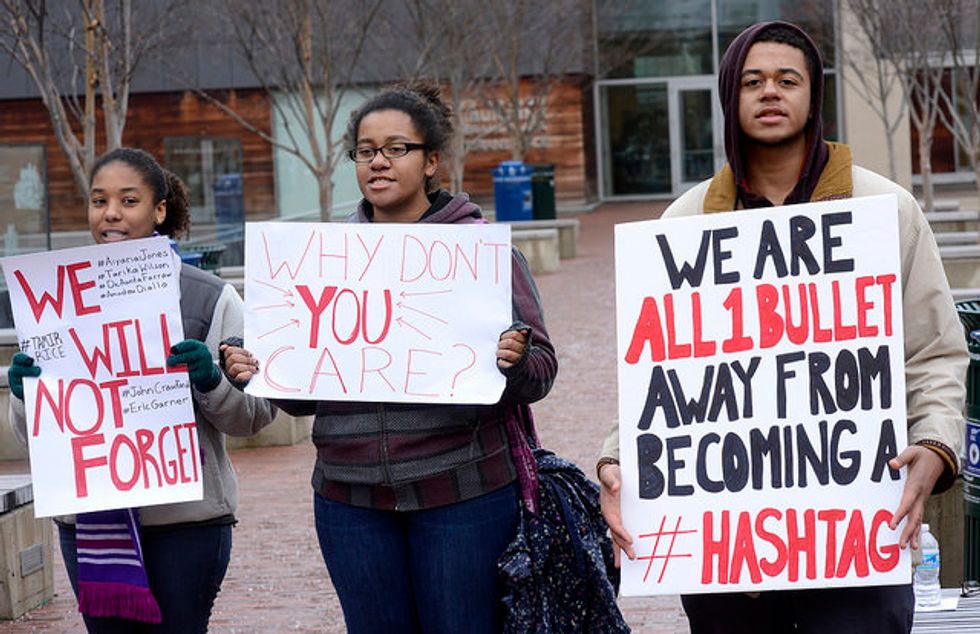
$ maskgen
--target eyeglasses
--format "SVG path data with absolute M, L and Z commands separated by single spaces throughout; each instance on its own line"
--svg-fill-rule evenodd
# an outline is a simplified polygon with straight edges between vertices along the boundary
M 394 159 L 403 157 L 413 150 L 425 149 L 427 145 L 416 143 L 392 143 L 379 147 L 374 147 L 364 146 L 353 148 L 348 151 L 348 157 L 353 161 L 359 163 L 368 163 L 372 161 L 379 151 L 386 159 Z

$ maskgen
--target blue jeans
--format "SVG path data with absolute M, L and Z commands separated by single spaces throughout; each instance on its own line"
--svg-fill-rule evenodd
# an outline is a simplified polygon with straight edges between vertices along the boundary
M 498 579 L 497 560 L 515 535 L 518 517 L 518 501 L 514 486 L 507 486 L 478 498 L 427 510 L 401 512 L 359 508 L 314 495 L 314 515 L 321 551 L 342 606 L 349 634 L 372 634 L 385 632 L 438 634 L 466 632 L 472 634 L 500 632 L 502 624 L 502 586 Z
M 169 529 L 143 530 L 141 536 L 145 566 L 151 590 L 161 610 L 163 621 L 157 625 L 116 618 L 84 618 L 88 632 L 102 634 L 144 633 L 149 634 L 192 634 L 206 632 L 212 608 L 229 564 L 232 538 L 232 525 L 194 526 Z M 69 578 L 76 596 L 78 592 L 75 527 L 59 525 L 61 548 Z

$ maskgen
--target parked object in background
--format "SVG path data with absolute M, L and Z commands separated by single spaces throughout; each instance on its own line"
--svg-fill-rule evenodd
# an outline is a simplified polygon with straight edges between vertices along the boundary
M 492 171 L 494 188 L 495 212 L 496 221 L 532 220 L 532 212 L 531 168 L 520 161 L 503 161 Z
M 531 183 L 533 206 L 533 219 L 538 220 L 546 220 L 555 219 L 556 215 L 555 192 L 555 165 L 550 163 L 530 165 L 533 171 L 531 178 Z
M 963 531 L 963 564 L 962 579 L 969 581 L 980 579 L 980 298 L 956 302 L 958 314 L 967 336 L 967 340 L 970 357 L 966 380 L 966 425 L 962 472 L 964 526 Z
M 920 536 L 921 562 L 916 565 L 913 580 L 916 608 L 921 608 L 937 606 L 941 601 L 941 590 L 939 581 L 940 565 L 940 554 L 938 542 L 930 531 L 928 524 L 922 523 Z
M 0 619 L 16 619 L 29 610 L 50 600 L 54 594 L 53 562 L 52 553 L 53 538 L 50 521 L 46 519 L 35 519 L 33 508 L 33 490 L 29 474 L 0 476 L 0 581 Z

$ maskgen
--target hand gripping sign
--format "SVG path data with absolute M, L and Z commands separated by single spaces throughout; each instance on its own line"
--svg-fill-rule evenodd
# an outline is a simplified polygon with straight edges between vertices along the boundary
M 666 594 L 909 583 L 909 557 L 887 525 L 902 493 L 903 476 L 886 465 L 906 444 L 905 384 L 897 201 L 892 195 L 635 223 L 616 226 L 618 358 L 623 518 L 634 540 L 637 560 L 623 562 L 623 594 Z
M 246 345 L 259 361 L 259 373 L 245 389 L 259 396 L 293 399 L 490 404 L 498 401 L 506 381 L 495 365 L 498 337 L 511 323 L 511 252 L 509 226 L 485 224 L 447 225 L 269 223 L 246 224 Z
M 37 517 L 195 500 L 202 498 L 201 466 L 196 426 L 186 368 L 165 365 L 171 344 L 183 340 L 179 301 L 179 265 L 166 238 L 152 238 L 4 258 L 2 262 L 21 351 L 33 357 L 43 371 L 38 378 L 24 378 L 24 399 Z

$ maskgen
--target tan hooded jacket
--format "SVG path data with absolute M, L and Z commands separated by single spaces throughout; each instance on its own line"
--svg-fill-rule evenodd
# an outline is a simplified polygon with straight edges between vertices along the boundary
M 850 149 L 844 144 L 828 143 L 829 159 L 810 198 L 811 202 L 884 194 L 895 194 L 898 198 L 903 303 L 908 440 L 910 444 L 925 444 L 943 457 L 946 468 L 935 489 L 937 493 L 951 486 L 959 469 L 959 456 L 965 431 L 962 412 L 965 398 L 965 375 L 969 359 L 964 334 L 955 309 L 934 236 L 918 204 L 909 192 L 886 178 L 853 164 Z M 727 164 L 712 178 L 699 184 L 681 196 L 664 211 L 663 218 L 679 217 L 730 211 L 734 208 L 736 191 L 732 171 Z M 601 457 L 619 459 L 619 428 L 614 428 L 604 441 Z

